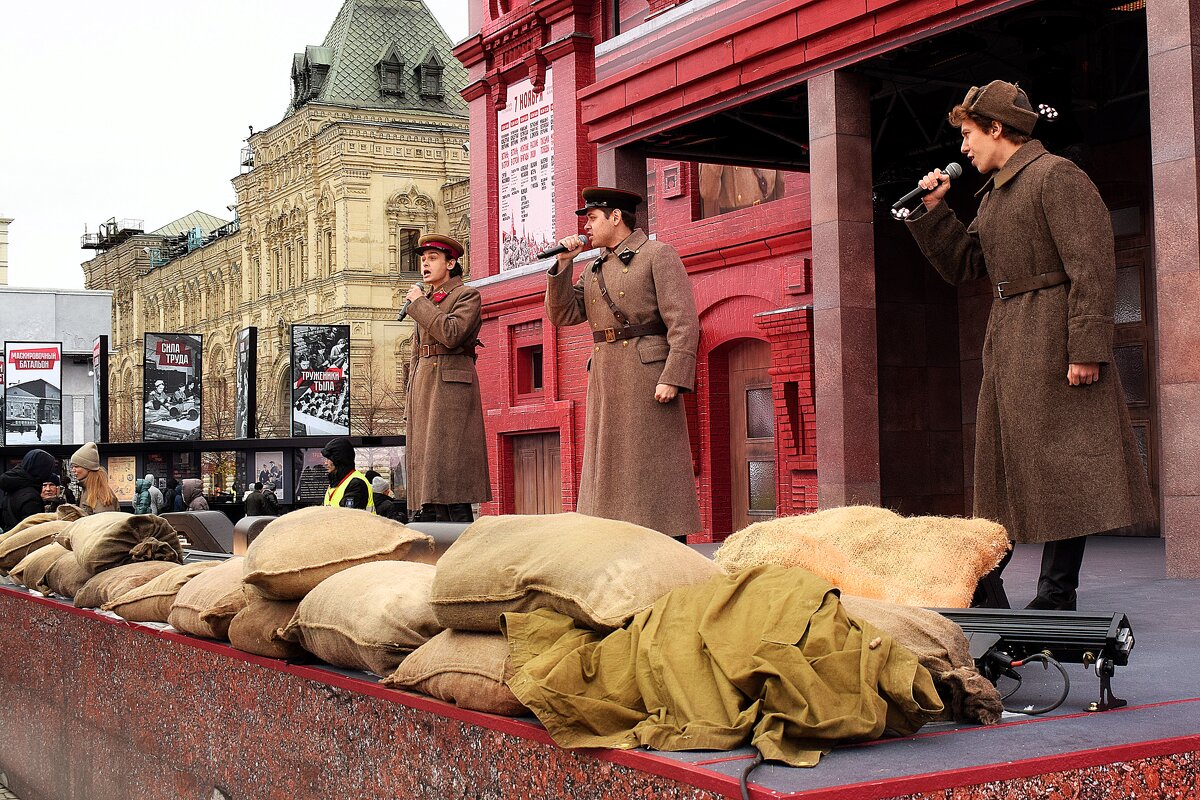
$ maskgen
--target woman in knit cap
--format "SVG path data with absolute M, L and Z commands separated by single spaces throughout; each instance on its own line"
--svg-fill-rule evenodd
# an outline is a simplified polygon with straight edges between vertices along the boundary
M 80 505 L 90 513 L 95 513 L 119 510 L 119 502 L 112 489 L 107 471 L 101 467 L 97 446 L 94 442 L 88 442 L 74 453 L 71 458 L 71 469 L 73 474 L 83 487 Z

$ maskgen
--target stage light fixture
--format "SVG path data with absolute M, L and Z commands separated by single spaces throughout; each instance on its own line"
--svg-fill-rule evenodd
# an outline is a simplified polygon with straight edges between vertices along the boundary
M 1053 122 L 1057 120 L 1059 116 L 1059 113 L 1057 109 L 1045 103 L 1038 105 L 1038 114 L 1048 122 Z

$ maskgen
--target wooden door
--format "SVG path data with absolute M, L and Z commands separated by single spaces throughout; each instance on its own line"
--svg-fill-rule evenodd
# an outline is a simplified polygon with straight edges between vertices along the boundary
M 729 353 L 730 431 L 732 521 L 734 532 L 754 522 L 774 518 L 777 508 L 776 493 L 775 418 L 770 375 L 770 346 L 765 341 L 749 340 L 734 347 Z
M 1115 296 L 1113 355 L 1115 366 L 1120 376 L 1133 429 L 1157 507 L 1159 499 L 1159 478 L 1157 460 L 1158 438 L 1158 405 L 1154 330 L 1155 326 L 1152 282 L 1153 248 L 1147 189 L 1143 184 L 1106 184 L 1102 190 L 1111 213 L 1116 249 L 1117 272 Z M 1122 530 L 1122 535 L 1159 536 L 1159 527 L 1156 523 Z
M 543 514 L 562 512 L 560 468 L 560 441 L 558 433 L 542 433 L 512 437 L 514 464 L 514 514 Z

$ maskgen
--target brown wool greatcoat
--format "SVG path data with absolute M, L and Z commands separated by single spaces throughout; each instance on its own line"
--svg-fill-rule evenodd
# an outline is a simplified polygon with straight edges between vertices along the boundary
M 1019 148 L 985 185 L 976 219 L 965 229 L 944 201 L 927 213 L 922 208 L 909 219 L 909 228 L 926 256 L 946 281 L 956 285 L 986 275 L 992 284 L 1063 270 L 1071 282 L 993 301 L 982 354 L 983 378 L 978 401 L 974 477 L 974 515 L 999 521 L 1017 542 L 1047 542 L 1101 532 L 1154 520 L 1153 505 L 1112 356 L 1115 271 L 1114 242 L 1108 210 L 1091 180 L 1071 161 L 1049 154 L 1033 139 Z M 1100 382 L 1073 387 L 1066 381 L 1069 363 L 1101 363 Z
M 487 453 L 479 381 L 472 356 L 467 352 L 421 357 L 422 345 L 438 345 L 452 349 L 472 347 L 481 326 L 481 299 L 478 290 L 463 284 L 461 277 L 452 277 L 441 287 L 448 295 L 438 303 L 426 297 L 413 301 L 408 313 L 416 323 L 408 372 L 406 457 L 408 505 L 414 511 L 424 504 L 478 503 L 491 500 Z
M 667 244 L 649 240 L 639 228 L 614 250 L 603 249 L 603 276 L 611 298 L 633 325 L 663 321 L 668 333 L 593 344 L 586 401 L 586 429 L 577 510 L 592 516 L 623 520 L 674 536 L 697 533 L 701 525 L 682 393 L 693 391 L 699 323 L 689 279 L 677 252 Z M 560 327 L 588 322 L 590 331 L 621 327 L 601 295 L 589 260 L 577 282 L 571 283 L 571 269 L 550 268 L 545 305 L 550 322 Z M 678 386 L 681 395 L 662 405 L 654 397 L 658 383 Z M 624 252 L 636 253 L 626 266 L 617 256 Z

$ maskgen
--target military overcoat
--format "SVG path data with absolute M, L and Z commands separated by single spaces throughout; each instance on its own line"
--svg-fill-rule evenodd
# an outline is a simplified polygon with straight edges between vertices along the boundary
M 1115 272 L 1114 242 L 1108 210 L 1091 180 L 1074 163 L 1046 152 L 1041 143 L 1033 139 L 1021 146 L 984 186 L 977 216 L 966 229 L 943 201 L 926 213 L 923 208 L 909 218 L 909 228 L 927 258 L 947 282 L 957 284 L 986 275 L 994 289 L 982 356 L 983 378 L 978 401 L 974 475 L 974 515 L 999 521 L 1017 542 L 1044 542 L 1102 532 L 1153 520 L 1154 509 L 1112 355 Z M 996 298 L 995 284 L 1065 270 L 1070 282 L 1001 299 Z M 1100 382 L 1073 387 L 1066 381 L 1069 363 L 1101 363 Z
M 550 268 L 545 303 L 548 319 L 558 327 L 587 323 L 591 333 L 621 326 L 601 295 L 596 269 L 600 269 L 613 302 L 633 325 L 662 321 L 668 332 L 610 342 L 592 342 L 586 405 L 586 428 L 577 509 L 580 513 L 631 522 L 674 536 L 697 533 L 701 525 L 682 393 L 694 390 L 699 323 L 689 279 L 677 252 L 670 245 L 651 240 L 638 228 L 613 250 L 604 249 L 597 265 L 587 261 L 579 279 L 572 284 L 571 269 Z M 654 398 L 658 383 L 677 386 L 681 394 L 665 405 Z
M 408 507 L 417 510 L 421 504 L 477 503 L 491 500 L 487 453 L 479 381 L 471 352 L 481 326 L 481 301 L 479 291 L 465 285 L 460 277 L 451 277 L 441 288 L 447 295 L 439 301 L 420 297 L 410 305 L 409 315 L 416 322 L 408 370 L 406 454 Z M 434 353 L 439 349 L 459 350 L 450 354 Z

